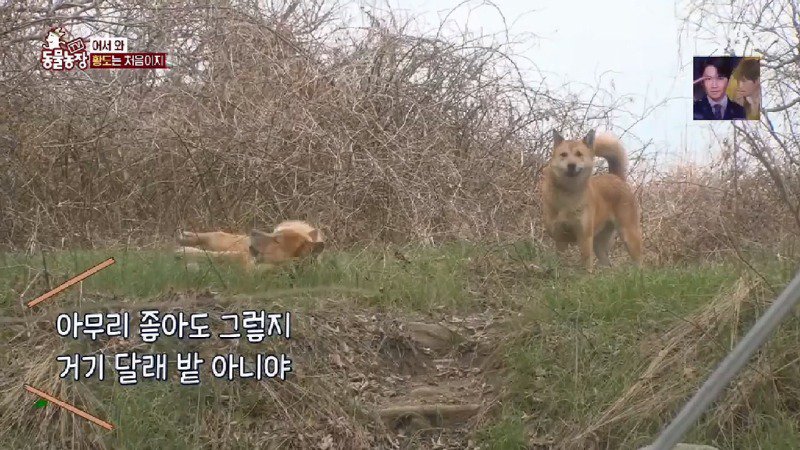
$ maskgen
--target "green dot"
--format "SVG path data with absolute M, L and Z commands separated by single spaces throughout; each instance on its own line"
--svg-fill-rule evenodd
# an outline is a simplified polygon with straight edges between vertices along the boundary
M 34 408 L 41 408 L 45 407 L 48 403 L 48 401 L 44 399 L 38 399 L 34 405 Z

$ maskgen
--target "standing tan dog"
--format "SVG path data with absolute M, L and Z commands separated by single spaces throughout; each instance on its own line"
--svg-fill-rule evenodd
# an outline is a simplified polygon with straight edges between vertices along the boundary
M 618 230 L 627 247 L 629 254 L 637 265 L 641 265 L 642 251 L 642 235 L 639 219 L 639 208 L 634 195 L 626 181 L 627 169 L 627 156 L 619 140 L 610 134 L 600 134 L 595 140 L 595 133 L 593 129 L 581 140 L 566 140 L 554 129 L 554 144 L 551 159 L 544 169 L 540 184 L 544 220 L 547 232 L 555 241 L 557 250 L 561 253 L 571 243 L 578 243 L 583 265 L 590 274 L 593 270 L 593 250 L 602 266 L 610 266 L 609 249 L 614 230 Z M 609 173 L 592 176 L 595 155 L 608 160 Z
M 176 251 L 180 255 L 206 255 L 215 259 L 223 259 L 241 263 L 248 269 L 252 269 L 258 264 L 268 266 L 285 262 L 290 260 L 301 259 L 311 256 L 317 257 L 324 248 L 324 240 L 322 234 L 318 229 L 303 221 L 289 220 L 281 223 L 270 233 L 253 229 L 249 235 L 232 234 L 220 231 L 206 232 L 194 232 L 180 231 L 177 242 L 182 246 Z

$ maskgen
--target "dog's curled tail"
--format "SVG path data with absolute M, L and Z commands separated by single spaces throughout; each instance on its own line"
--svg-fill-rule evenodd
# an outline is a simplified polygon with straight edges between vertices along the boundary
M 626 180 L 627 174 L 627 168 L 628 164 L 627 155 L 620 141 L 613 135 L 608 133 L 604 133 L 597 136 L 594 140 L 594 154 L 607 160 L 609 167 L 609 173 L 619 176 L 622 180 Z

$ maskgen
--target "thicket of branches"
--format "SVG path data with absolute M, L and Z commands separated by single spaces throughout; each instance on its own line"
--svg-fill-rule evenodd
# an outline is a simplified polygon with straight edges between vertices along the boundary
M 504 36 L 452 35 L 441 29 L 425 33 L 390 11 L 362 11 L 368 26 L 350 25 L 344 6 L 326 1 L 277 3 L 268 7 L 257 1 L 171 2 L 157 6 L 141 0 L 55 2 L 32 1 L 6 3 L 0 10 L 0 73 L 0 159 L 4 167 L 0 182 L 0 245 L 18 249 L 138 241 L 172 234 L 177 227 L 242 231 L 254 226 L 268 228 L 284 218 L 301 218 L 321 224 L 337 243 L 384 241 L 438 241 L 450 238 L 493 238 L 500 235 L 541 236 L 534 185 L 542 159 L 550 147 L 550 128 L 559 126 L 566 135 L 578 135 L 591 127 L 615 129 L 612 118 L 622 103 L 594 104 L 564 90 L 547 88 L 536 73 L 517 68 L 513 42 Z M 730 248 L 717 223 L 722 218 L 728 237 L 761 241 L 769 232 L 753 221 L 765 204 L 776 205 L 777 228 L 784 231 L 783 210 L 797 217 L 797 191 L 788 189 L 798 170 L 770 158 L 765 175 L 772 181 L 778 165 L 782 188 L 744 192 L 747 183 L 759 184 L 763 176 L 740 163 L 734 172 L 713 170 L 682 181 L 645 171 L 637 179 L 650 249 L 670 248 L 657 256 L 668 260 Z M 140 70 L 48 72 L 39 68 L 39 49 L 49 25 L 61 24 L 75 36 L 110 34 L 127 37 L 132 51 L 168 51 L 171 68 L 161 72 Z M 778 141 L 775 133 L 742 131 L 736 145 L 739 152 L 788 149 L 785 159 L 797 154 L 797 140 Z M 701 209 L 711 222 L 699 222 L 697 215 L 687 214 L 687 205 Z M 684 227 L 694 232 L 696 243 L 684 243 Z M 726 221 L 731 218 L 753 225 L 750 231 Z M 718 201 L 734 192 L 736 202 Z

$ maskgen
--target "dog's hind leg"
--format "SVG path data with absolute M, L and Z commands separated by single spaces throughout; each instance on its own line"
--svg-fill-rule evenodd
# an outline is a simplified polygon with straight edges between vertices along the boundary
M 594 237 L 593 248 L 599 263 L 603 266 L 610 267 L 611 265 L 609 254 L 610 245 L 613 237 L 614 225 L 612 222 L 608 222 Z
M 642 234 L 639 211 L 632 193 L 629 200 L 619 204 L 615 211 L 619 228 L 620 234 L 625 244 L 629 254 L 637 266 L 641 266 L 643 253 Z
M 620 233 L 626 245 L 629 254 L 637 266 L 641 266 L 643 249 L 642 248 L 642 234 L 641 229 L 638 223 L 634 223 L 634 224 L 621 228 Z
M 209 241 L 209 233 L 201 232 L 181 231 L 178 237 L 178 241 L 179 245 L 187 247 L 197 247 L 201 249 L 208 249 Z

